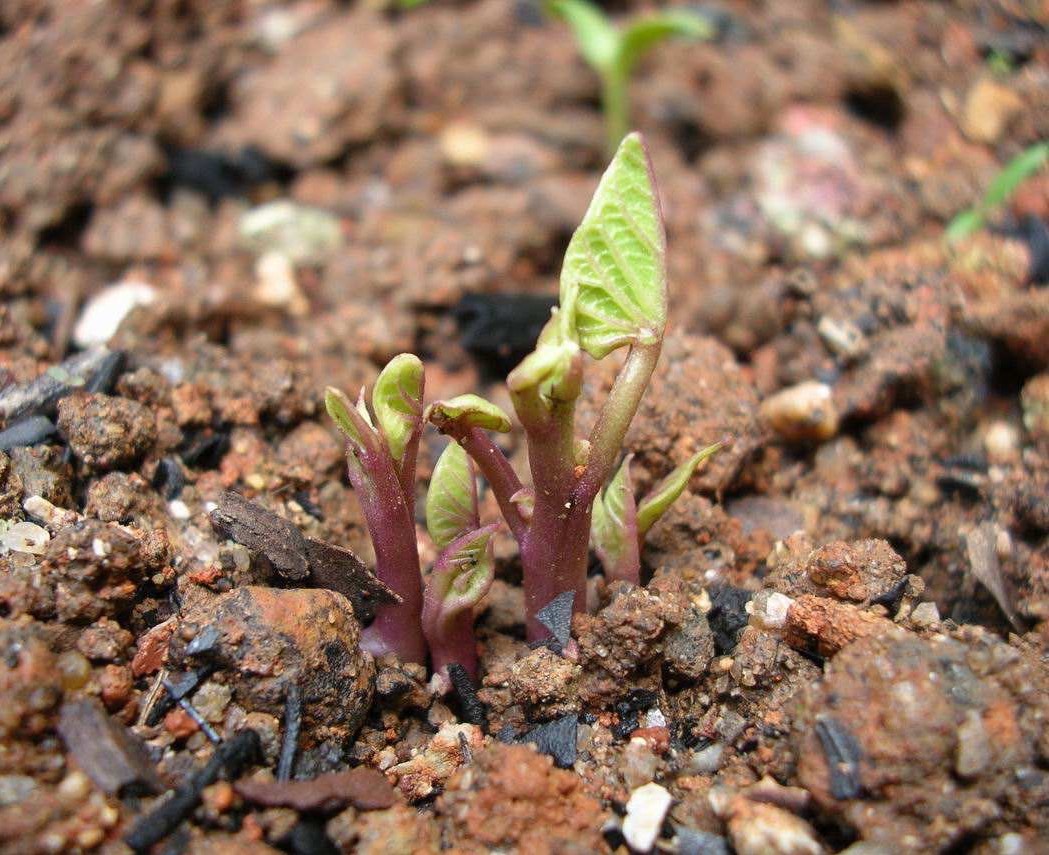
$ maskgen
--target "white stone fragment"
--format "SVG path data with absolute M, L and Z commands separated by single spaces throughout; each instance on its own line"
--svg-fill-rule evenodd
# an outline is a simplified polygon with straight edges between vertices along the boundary
M 645 719 L 645 728 L 662 727 L 667 727 L 667 722 L 665 716 L 657 706 L 647 711 Z
M 12 524 L 0 536 L 0 542 L 7 550 L 35 555 L 43 554 L 50 539 L 50 534 L 42 527 L 34 523 L 21 521 Z
M 158 295 L 156 289 L 147 283 L 135 281 L 124 281 L 109 286 L 88 300 L 82 309 L 74 327 L 73 340 L 78 347 L 83 348 L 106 344 L 115 334 L 128 314 L 138 306 L 148 305 L 156 301 Z
M 186 520 L 190 518 L 191 513 L 185 502 L 179 499 L 175 499 L 168 503 L 168 510 L 172 517 L 179 520 Z
M 26 497 L 23 503 L 23 509 L 29 514 L 44 523 L 52 532 L 76 522 L 80 519 L 80 514 L 75 511 L 59 507 L 38 495 Z
M 626 814 L 622 829 L 625 840 L 632 849 L 639 852 L 650 852 L 659 834 L 665 817 L 672 802 L 671 794 L 663 787 L 655 783 L 649 783 L 638 788 L 632 792 L 626 807 Z

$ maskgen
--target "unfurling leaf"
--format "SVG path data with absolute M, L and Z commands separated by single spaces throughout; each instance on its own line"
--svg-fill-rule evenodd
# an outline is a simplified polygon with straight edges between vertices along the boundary
M 401 462 L 411 437 L 421 426 L 423 407 L 424 370 L 421 361 L 412 354 L 402 353 L 391 360 L 382 371 L 376 381 L 372 394 L 372 407 L 380 430 L 386 441 L 390 454 L 394 461 Z
M 639 503 L 637 513 L 637 526 L 639 538 L 643 538 L 647 532 L 681 494 L 699 465 L 723 447 L 724 443 L 718 442 L 704 448 L 674 470 L 662 481 L 660 485 Z
M 426 499 L 426 522 L 429 533 L 437 549 L 444 550 L 453 540 L 478 527 L 478 517 L 476 483 L 471 461 L 463 448 L 452 440 L 441 455 L 434 469 Z
M 502 409 L 475 394 L 464 394 L 446 401 L 435 402 L 427 408 L 425 418 L 441 430 L 453 422 L 464 428 L 478 427 L 499 432 L 509 432 L 511 428 L 510 419 Z
M 498 522 L 465 533 L 450 542 L 440 554 L 428 582 L 425 602 L 424 623 L 431 625 L 444 622 L 463 610 L 474 607 L 487 592 L 491 585 L 494 575 L 494 562 L 492 552 L 491 537 L 498 528 Z
M 623 345 L 658 343 L 662 338 L 666 321 L 666 251 L 664 226 L 647 153 L 638 133 L 626 136 L 600 182 L 585 217 L 569 243 L 561 274 L 561 303 L 575 305 L 575 331 L 582 348 L 598 360 Z
M 327 387 L 325 394 L 325 402 L 326 410 L 337 426 L 347 437 L 356 449 L 370 448 L 374 437 L 374 431 L 367 417 L 360 412 L 360 403 L 356 407 L 343 392 L 333 387 Z
M 582 359 L 579 344 L 575 336 L 575 302 L 571 295 L 553 314 L 539 335 L 535 349 L 507 377 L 507 385 L 511 392 L 518 393 L 537 386 L 540 394 L 546 401 L 572 401 L 579 396 L 582 385 Z
M 627 455 L 608 487 L 594 500 L 591 530 L 592 541 L 605 569 L 607 578 L 637 582 L 639 571 L 639 540 L 637 526 L 637 510 L 629 472 L 632 455 Z

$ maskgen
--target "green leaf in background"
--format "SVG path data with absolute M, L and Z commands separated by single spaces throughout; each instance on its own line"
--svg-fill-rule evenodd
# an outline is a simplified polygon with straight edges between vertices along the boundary
M 622 33 L 617 52 L 616 63 L 624 75 L 629 75 L 633 67 L 642 56 L 662 40 L 675 36 L 697 39 L 709 39 L 715 34 L 714 28 L 708 19 L 688 9 L 670 9 L 643 17 L 628 26 Z
M 594 500 L 591 528 L 591 539 L 609 578 L 627 578 L 637 573 L 639 562 L 638 549 L 637 510 L 629 470 L 633 455 L 627 455 L 613 479 L 602 493 Z
M 586 61 L 597 70 L 602 71 L 607 69 L 615 62 L 619 44 L 619 34 L 611 22 L 597 6 L 584 0 L 554 0 L 546 5 L 556 15 L 564 20 L 572 29 L 581 53 Z
M 694 473 L 700 464 L 721 449 L 724 443 L 719 442 L 708 446 L 695 454 L 690 459 L 673 470 L 656 489 L 640 502 L 637 512 L 637 528 L 639 538 L 643 538 L 653 525 L 682 493 Z
M 561 274 L 561 302 L 575 305 L 577 335 L 583 349 L 598 360 L 619 347 L 635 343 L 654 344 L 662 339 L 666 321 L 666 251 L 664 227 L 648 158 L 639 133 L 626 136 L 600 182 L 585 217 L 569 243 Z
M 444 550 L 453 540 L 478 526 L 477 494 L 473 468 L 466 452 L 459 444 L 453 441 L 448 444 L 435 466 L 427 494 L 425 506 L 427 529 L 437 549 Z
M 385 438 L 392 458 L 400 464 L 410 438 L 420 425 L 423 411 L 424 368 L 419 358 L 412 354 L 402 353 L 395 357 L 384 367 L 376 381 L 372 394 L 372 405 L 380 430 Z
M 454 421 L 465 427 L 478 427 L 503 433 L 511 431 L 511 422 L 509 416 L 499 407 L 474 394 L 464 394 L 446 401 L 435 402 L 427 408 L 425 418 L 440 428 L 442 424 Z
M 952 219 L 945 231 L 945 237 L 948 243 L 956 243 L 982 228 L 988 215 L 1009 199 L 1024 180 L 1034 174 L 1049 162 L 1049 142 L 1040 142 L 1023 151 L 1011 160 L 994 178 L 980 204 L 973 208 L 961 212 Z

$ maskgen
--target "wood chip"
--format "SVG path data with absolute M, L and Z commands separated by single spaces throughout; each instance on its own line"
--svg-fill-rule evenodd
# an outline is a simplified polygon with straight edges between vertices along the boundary
M 247 801 L 268 807 L 290 807 L 300 811 L 314 811 L 331 812 L 351 805 L 361 810 L 385 809 L 398 802 L 396 793 L 385 777 L 378 771 L 364 767 L 357 767 L 348 771 L 324 774 L 311 780 L 293 781 L 269 781 L 254 779 L 244 779 L 235 784 L 236 791 Z
M 58 730 L 68 750 L 72 754 L 81 770 L 104 792 L 111 795 L 133 791 L 137 793 L 159 793 L 163 788 L 147 749 L 132 733 L 111 718 L 97 699 L 81 699 L 65 703 L 61 710 Z

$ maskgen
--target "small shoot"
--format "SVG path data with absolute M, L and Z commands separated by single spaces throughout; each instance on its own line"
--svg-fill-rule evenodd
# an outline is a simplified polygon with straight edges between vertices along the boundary
M 724 441 L 707 446 L 677 467 L 650 493 L 639 503 L 635 500 L 629 472 L 632 455 L 626 457 L 613 479 L 594 502 L 591 538 L 609 580 L 624 580 L 638 585 L 640 580 L 640 550 L 647 533 L 683 492 L 692 476 L 701 464 L 724 446 Z
M 628 89 L 631 73 L 641 57 L 663 40 L 673 36 L 707 40 L 715 35 L 714 28 L 709 20 L 688 9 L 667 9 L 638 17 L 620 28 L 613 24 L 600 8 L 586 0 L 550 0 L 546 6 L 552 13 L 566 21 L 574 33 L 581 55 L 600 77 L 602 86 L 602 102 L 605 115 L 608 152 L 613 154 L 629 129 L 630 119 Z
M 364 632 L 364 644 L 376 655 L 394 651 L 403 661 L 426 662 L 426 647 L 420 625 L 422 594 L 414 516 L 416 459 L 423 422 L 424 373 L 421 361 L 413 355 L 401 354 L 389 362 L 373 385 L 370 408 L 362 390 L 355 405 L 342 391 L 328 387 L 325 397 L 327 411 L 346 438 L 349 477 L 360 502 L 376 557 L 376 575 L 403 598 L 400 604 L 380 607 L 373 622 Z
M 502 411 L 477 397 L 434 403 L 427 411 L 428 420 L 461 445 L 490 484 L 501 511 L 519 544 L 523 571 L 529 637 L 535 641 L 548 634 L 535 614 L 560 594 L 573 593 L 575 609 L 585 608 L 587 558 L 595 500 L 613 471 L 627 431 L 658 361 L 667 320 L 666 247 L 662 217 L 649 159 L 639 134 L 623 139 L 568 247 L 561 275 L 560 304 L 545 327 L 534 350 L 509 375 L 507 383 L 516 414 L 525 431 L 532 485 L 524 485 L 488 432 L 510 426 Z M 609 557 L 606 565 L 636 580 L 642 507 L 645 531 L 685 486 L 687 475 L 635 506 L 627 470 L 623 470 L 604 495 L 594 524 L 603 532 L 594 538 Z M 629 352 L 588 437 L 577 437 L 574 428 L 575 403 L 582 391 L 583 352 L 599 360 L 622 347 Z
M 983 228 L 988 218 L 998 208 L 1009 200 L 1021 183 L 1044 167 L 1049 161 L 1049 141 L 1044 141 L 1033 145 L 1016 156 L 998 173 L 991 183 L 984 197 L 979 204 L 956 215 L 948 225 L 945 231 L 945 240 L 951 245 L 956 244 Z
M 491 538 L 499 524 L 480 526 L 476 479 L 473 466 L 465 450 L 452 440 L 443 452 L 434 470 L 426 500 L 426 519 L 428 531 L 439 553 L 426 585 L 422 617 L 423 631 L 429 646 L 434 673 L 446 674 L 448 664 L 460 664 L 474 679 L 477 675 L 477 657 L 473 631 L 474 609 L 490 588 L 494 577 Z

